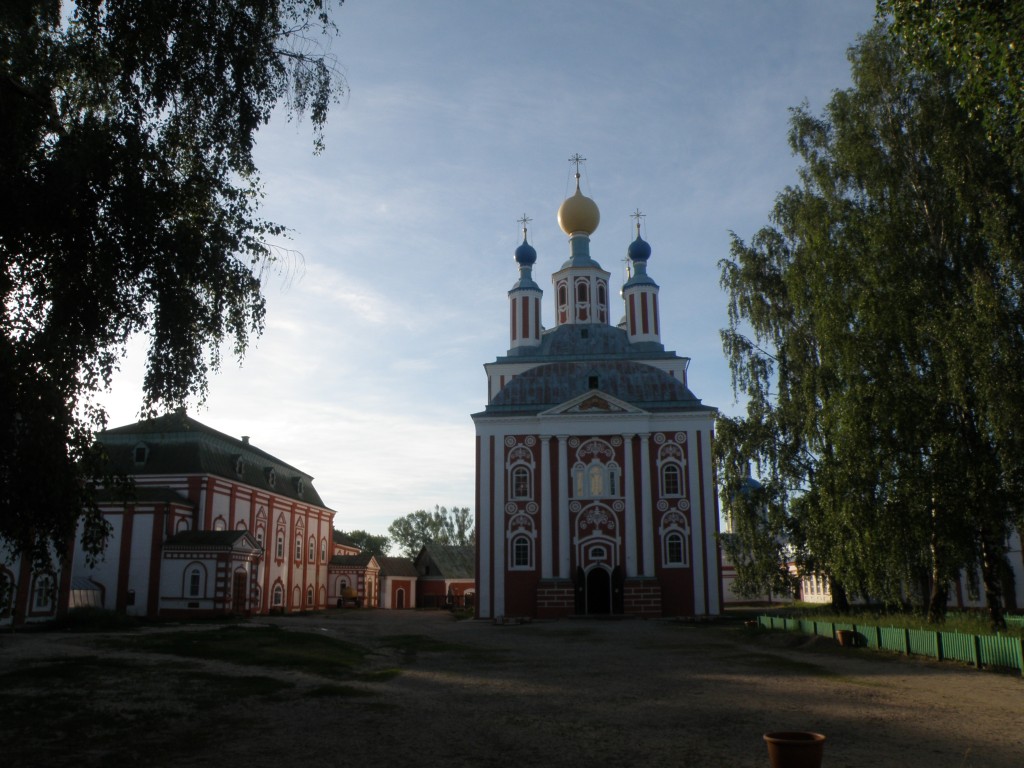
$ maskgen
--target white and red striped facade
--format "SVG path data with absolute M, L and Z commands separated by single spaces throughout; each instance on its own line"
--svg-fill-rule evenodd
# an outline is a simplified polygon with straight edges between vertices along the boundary
M 569 239 L 571 256 L 553 276 L 556 325 L 541 331 L 540 290 L 531 278 L 537 252 L 525 242 L 515 251 L 521 277 L 510 292 L 510 346 L 507 354 L 486 365 L 488 398 L 485 410 L 473 415 L 476 431 L 477 616 L 484 618 L 618 613 L 651 616 L 715 615 L 722 609 L 717 503 L 711 454 L 715 409 L 702 405 L 686 386 L 688 360 L 664 349 L 660 339 L 657 284 L 645 274 L 650 248 L 638 235 L 628 252 L 635 271 L 623 287 L 626 319 L 618 328 L 609 324 L 609 275 L 589 254 L 590 235 L 599 221 L 595 204 L 580 193 L 564 202 L 558 218 Z
M 251 445 L 247 438 L 237 439 L 208 428 L 179 411 L 98 435 L 116 471 L 131 476 L 135 486 L 127 499 L 110 494 L 100 499 L 100 508 L 111 532 L 99 560 L 91 564 L 79 544 L 71 549 L 68 567 L 58 574 L 0 573 L 13 586 L 13 611 L 0 618 L 0 623 L 20 623 L 52 619 L 67 609 L 87 605 L 146 618 L 196 618 L 230 614 L 248 615 L 321 609 L 336 604 L 339 579 L 330 569 L 331 558 L 341 553 L 333 541 L 333 511 L 323 505 L 310 476 Z M 57 584 L 48 600 L 36 583 L 49 579 Z

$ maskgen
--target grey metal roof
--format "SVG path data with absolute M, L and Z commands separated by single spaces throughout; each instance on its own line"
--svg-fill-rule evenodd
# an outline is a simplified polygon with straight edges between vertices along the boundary
M 410 559 L 402 557 L 383 557 L 379 559 L 381 567 L 381 575 L 395 577 L 406 577 L 415 578 L 419 575 L 413 563 Z
M 177 533 L 167 539 L 163 548 L 181 548 L 185 549 L 202 548 L 231 549 L 248 538 L 248 544 L 258 546 L 256 541 L 246 530 L 205 531 L 201 530 L 190 530 Z
M 363 551 L 358 554 L 350 555 L 335 555 L 331 557 L 329 564 L 335 566 L 366 567 L 375 559 L 373 553 L 367 551 Z
M 484 415 L 513 414 L 533 414 L 552 408 L 594 389 L 647 411 L 713 410 L 702 403 L 682 382 L 660 369 L 639 362 L 620 360 L 583 361 L 577 362 L 558 362 L 537 366 L 517 376 L 502 389 L 486 407 Z
M 543 331 L 540 345 L 533 347 L 519 347 L 508 352 L 507 356 L 498 358 L 498 362 L 523 362 L 533 360 L 551 362 L 559 360 L 604 359 L 680 359 L 676 353 L 665 350 L 662 344 L 655 342 L 630 343 L 625 329 L 600 323 L 562 325 Z
M 102 444 L 115 470 L 127 475 L 173 474 L 210 474 L 233 480 L 286 497 L 323 507 L 324 503 L 312 484 L 311 476 L 249 443 L 217 431 L 191 418 L 182 409 L 163 416 L 104 431 L 97 435 L 97 441 Z M 142 443 L 148 450 L 144 463 L 135 463 L 135 447 Z M 237 473 L 240 458 L 242 471 Z M 271 470 L 275 480 L 271 485 Z
M 464 579 L 475 578 L 475 546 L 443 545 L 428 541 L 422 548 L 416 559 L 417 572 L 421 572 L 418 568 L 427 560 L 435 566 L 438 572 L 430 576 L 438 575 L 448 579 Z

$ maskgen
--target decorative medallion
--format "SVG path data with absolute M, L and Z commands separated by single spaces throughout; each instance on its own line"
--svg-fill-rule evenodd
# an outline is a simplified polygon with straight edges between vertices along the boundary
M 610 444 L 614 447 L 618 447 L 622 445 L 622 438 L 618 436 L 614 436 L 609 439 Z
M 569 447 L 574 448 L 578 447 L 580 443 L 579 438 L 575 437 L 571 437 L 568 441 Z
M 534 515 L 538 512 L 539 508 L 536 502 L 530 501 L 526 506 L 526 512 L 532 515 Z
M 625 508 L 625 503 L 621 500 L 617 500 L 612 503 L 612 507 L 613 511 L 618 512 L 623 512 Z
M 536 438 L 531 435 L 525 438 L 524 443 L 527 447 L 533 447 L 536 442 Z
M 681 444 L 685 444 L 687 439 L 687 432 L 677 432 L 674 437 L 675 442 Z
M 513 502 L 508 502 L 505 506 L 505 510 L 507 514 L 511 515 L 517 513 L 518 509 L 517 505 Z
M 505 437 L 505 446 L 511 448 L 516 444 L 516 437 L 511 435 Z
M 657 502 L 657 508 L 659 512 L 666 512 L 669 507 L 667 500 L 662 499 Z
M 690 502 L 686 499 L 681 499 L 677 504 L 677 508 L 681 511 L 688 511 L 690 508 Z
M 582 504 L 578 501 L 572 501 L 569 506 L 569 510 L 573 513 L 578 513 L 582 508 Z
M 665 442 L 665 435 L 660 432 L 654 434 L 653 439 L 655 443 L 659 445 Z

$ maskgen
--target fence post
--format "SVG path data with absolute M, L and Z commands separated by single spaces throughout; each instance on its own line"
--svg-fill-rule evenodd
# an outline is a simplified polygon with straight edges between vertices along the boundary
M 974 658 L 974 663 L 977 669 L 981 669 L 982 667 L 980 643 L 980 637 L 977 635 L 972 635 L 972 642 Z
M 941 637 L 941 632 L 936 631 L 934 632 L 935 638 L 935 654 L 938 661 L 943 661 L 943 651 Z
M 903 637 L 904 635 L 904 653 L 909 656 L 910 654 L 910 633 L 909 628 L 904 628 Z

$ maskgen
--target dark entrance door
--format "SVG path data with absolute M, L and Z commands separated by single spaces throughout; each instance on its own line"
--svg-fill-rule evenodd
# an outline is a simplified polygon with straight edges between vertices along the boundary
M 405 609 L 405 593 L 404 589 L 398 589 L 396 592 L 396 603 L 395 607 L 398 609 Z
M 246 574 L 242 572 L 236 572 L 234 575 L 234 580 L 232 598 L 233 596 L 233 612 L 237 614 L 244 614 L 246 610 Z
M 586 575 L 586 596 L 587 614 L 611 614 L 611 580 L 609 572 L 599 567 L 595 567 Z

